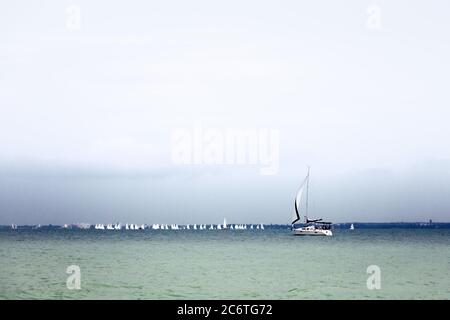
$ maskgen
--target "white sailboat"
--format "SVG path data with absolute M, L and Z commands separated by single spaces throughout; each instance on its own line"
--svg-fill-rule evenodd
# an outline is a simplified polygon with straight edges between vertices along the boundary
M 308 173 L 301 185 L 295 199 L 295 210 L 292 221 L 292 229 L 294 235 L 305 236 L 332 236 L 331 226 L 331 222 L 322 222 L 322 219 L 308 219 L 308 195 L 310 171 L 308 166 Z M 306 200 L 305 215 L 304 219 L 305 221 L 303 227 L 295 228 L 295 224 L 301 220 L 299 212 L 304 188 L 306 187 Z
M 353 223 L 352 223 L 350 227 L 350 230 L 354 230 L 355 229 Z
M 102 224 L 96 224 L 95 229 L 100 230 L 104 230 L 105 228 L 106 227 Z
M 227 225 L 226 218 L 224 218 L 222 229 L 227 229 Z

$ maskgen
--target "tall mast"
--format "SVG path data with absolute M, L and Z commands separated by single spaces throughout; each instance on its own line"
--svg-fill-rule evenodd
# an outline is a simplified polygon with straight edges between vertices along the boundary
M 310 166 L 308 166 L 307 183 L 306 188 L 307 186 L 306 191 L 306 201 L 305 218 L 305 223 L 307 223 L 308 219 L 308 202 L 309 186 L 309 180 L 310 170 Z

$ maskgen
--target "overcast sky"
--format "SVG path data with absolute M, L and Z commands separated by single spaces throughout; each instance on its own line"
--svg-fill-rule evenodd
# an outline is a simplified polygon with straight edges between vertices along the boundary
M 307 164 L 311 166 L 310 214 L 336 222 L 357 221 L 450 221 L 450 26 L 448 1 L 331 1 L 55 1 L 6 1 L 0 8 L 0 224 L 54 224 L 79 222 L 192 223 L 220 223 L 226 216 L 228 221 L 246 223 L 290 223 L 295 194 L 306 173 Z M 181 129 L 194 135 L 197 124 L 225 135 L 231 128 L 259 132 L 267 129 L 277 133 L 276 144 L 268 145 L 278 166 L 273 175 L 261 175 L 262 164 L 178 164 L 173 161 L 173 135 Z

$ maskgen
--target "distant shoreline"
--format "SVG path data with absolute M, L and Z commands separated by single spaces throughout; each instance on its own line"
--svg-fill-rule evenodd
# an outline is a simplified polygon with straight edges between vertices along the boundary
M 450 222 L 376 222 L 346 222 L 344 223 L 335 223 L 331 225 L 335 229 L 349 229 L 352 223 L 354 226 L 355 230 L 362 229 L 396 229 L 394 228 L 403 229 L 450 229 Z M 25 230 L 50 229 L 69 229 L 90 230 L 94 230 L 94 224 L 81 226 L 78 224 L 61 225 L 54 225 L 50 224 L 48 225 L 16 225 L 17 229 Z M 290 228 L 290 224 L 264 224 L 265 229 L 281 229 Z M 11 225 L 0 225 L 0 230 L 12 230 Z M 98 231 L 119 231 L 117 230 L 95 230 Z M 146 230 L 151 230 L 151 227 L 147 227 Z M 246 231 L 254 231 L 251 229 L 246 229 Z M 247 224 L 247 226 L 251 226 L 252 224 Z M 211 224 L 205 224 L 208 226 Z M 126 231 L 124 228 L 122 231 Z M 255 226 L 258 224 L 253 224 Z

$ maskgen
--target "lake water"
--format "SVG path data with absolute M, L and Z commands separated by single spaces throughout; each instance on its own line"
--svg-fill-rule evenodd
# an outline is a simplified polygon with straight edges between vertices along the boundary
M 450 229 L 386 229 L 334 230 L 334 237 L 295 237 L 286 229 L 246 230 L 141 230 L 137 231 L 77 230 L 14 230 L 2 229 L 0 233 L 0 299 L 318 299 L 450 299 Z M 66 268 L 71 265 L 79 266 L 81 273 L 81 290 L 69 290 L 66 285 Z M 374 264 L 380 268 L 380 289 L 369 290 L 367 286 L 367 267 Z

